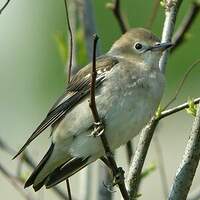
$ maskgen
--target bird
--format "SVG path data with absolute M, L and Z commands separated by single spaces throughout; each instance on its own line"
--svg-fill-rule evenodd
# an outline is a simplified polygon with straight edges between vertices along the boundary
M 105 54 L 96 58 L 96 69 L 97 73 L 95 85 L 95 99 L 98 113 L 105 126 L 104 134 L 112 151 L 129 141 L 138 134 L 153 116 L 160 103 L 164 90 L 165 82 L 165 78 L 159 67 L 159 61 L 164 51 L 172 46 L 170 42 L 161 43 L 160 39 L 147 29 L 141 28 L 132 28 L 115 41 L 109 51 Z M 75 73 L 63 94 L 52 107 L 45 118 L 14 157 L 15 158 L 24 151 L 27 146 L 40 134 L 48 127 L 51 126 L 50 140 L 51 138 L 51 144 L 48 150 L 44 156 L 25 183 L 25 188 L 32 185 L 35 191 L 37 191 L 44 186 L 48 189 L 67 179 L 91 163 L 104 156 L 105 152 L 100 137 L 95 137 L 91 136 L 94 130 L 94 119 L 89 105 L 91 81 L 91 73 L 92 63 L 90 63 Z

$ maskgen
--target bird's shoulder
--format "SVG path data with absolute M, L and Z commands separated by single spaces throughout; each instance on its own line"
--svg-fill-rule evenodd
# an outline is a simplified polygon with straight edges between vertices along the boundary
M 92 63 L 90 63 L 84 67 L 77 72 L 72 78 L 70 82 L 67 86 L 62 96 L 61 95 L 49 111 L 49 113 L 62 103 L 73 96 L 78 93 L 82 93 L 83 94 L 88 92 L 88 89 L 90 89 L 91 77 Z M 104 79 L 106 75 L 119 61 L 118 59 L 112 56 L 106 55 L 102 56 L 101 56 L 96 59 L 96 69 L 97 73 L 96 82 L 96 86 L 98 86 Z

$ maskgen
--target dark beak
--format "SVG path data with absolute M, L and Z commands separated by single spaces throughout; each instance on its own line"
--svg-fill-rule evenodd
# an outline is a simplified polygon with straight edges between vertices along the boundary
M 173 46 L 173 44 L 168 42 L 164 43 L 160 43 L 156 44 L 148 49 L 148 50 L 155 51 L 162 51 L 160 52 L 164 51 L 169 48 Z

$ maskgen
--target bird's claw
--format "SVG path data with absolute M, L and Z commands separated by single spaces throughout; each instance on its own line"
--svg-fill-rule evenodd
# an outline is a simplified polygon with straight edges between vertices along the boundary
M 91 136 L 98 137 L 104 132 L 105 128 L 104 129 L 104 124 L 101 122 L 94 122 L 94 129 L 91 134 Z
M 120 167 L 117 169 L 117 174 L 114 176 L 113 181 L 113 186 L 117 185 L 121 183 L 123 183 L 123 182 L 125 178 L 124 177 L 124 173 L 125 173 L 123 169 Z
M 111 184 L 106 184 L 103 182 L 104 187 L 105 187 L 108 192 L 112 193 L 116 192 L 113 187 L 113 186 L 112 182 Z

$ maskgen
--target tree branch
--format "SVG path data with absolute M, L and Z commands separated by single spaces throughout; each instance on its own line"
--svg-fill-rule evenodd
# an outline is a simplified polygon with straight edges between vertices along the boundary
M 200 8 L 200 3 L 196 1 L 197 2 L 192 2 L 192 4 L 188 10 L 187 13 L 180 24 L 178 29 L 175 33 L 172 39 L 174 45 L 171 49 L 171 53 L 172 52 L 178 48 L 184 41 L 185 40 L 185 36 L 190 29 L 198 14 L 199 14 Z
M 137 195 L 138 187 L 140 180 L 140 176 L 143 166 L 148 150 L 151 141 L 155 130 L 160 120 L 166 117 L 176 113 L 184 109 L 189 107 L 189 103 L 187 102 L 180 105 L 162 112 L 161 113 L 158 117 L 154 117 L 151 121 L 143 130 L 141 134 L 139 142 L 134 156 L 132 161 L 130 165 L 130 168 L 128 174 L 126 184 L 127 182 L 127 188 L 132 199 L 133 198 L 134 199 Z M 193 100 L 193 104 L 198 104 L 200 101 L 200 97 Z
M 130 167 L 128 173 L 126 182 L 128 191 L 130 196 L 130 199 L 134 199 L 137 197 L 137 193 L 140 180 L 140 175 L 142 171 L 143 166 L 150 144 L 154 132 L 158 124 L 158 121 L 153 118 L 149 124 L 143 129 L 138 143 L 137 148 L 132 161 L 131 162 Z
M 197 114 L 193 123 L 192 129 L 190 135 L 185 151 L 183 158 L 179 167 L 176 174 L 169 196 L 169 200 L 180 200 L 178 199 L 184 200 L 186 199 L 192 183 L 199 161 L 200 157 L 200 105 L 199 103 L 197 110 Z
M 118 182 L 117 183 L 118 185 L 121 193 L 124 199 L 127 200 L 129 199 L 128 193 L 125 186 L 124 180 L 124 172 L 121 171 L 123 171 L 122 168 L 118 168 L 116 163 L 114 159 L 108 142 L 106 137 L 104 133 L 104 128 L 98 113 L 95 100 L 95 85 L 97 72 L 96 71 L 96 47 L 98 39 L 98 35 L 94 35 L 93 54 L 93 62 L 91 74 L 92 79 L 91 83 L 90 96 L 91 97 L 90 100 L 89 105 L 91 109 L 93 116 L 96 128 L 95 131 L 97 131 L 97 136 L 100 136 L 106 155 L 111 167 L 111 169 L 116 180 L 118 179 L 119 175 L 123 177 L 119 177 L 122 179 Z
M 113 13 L 116 18 L 120 28 L 123 34 L 124 33 L 128 30 L 127 24 L 126 24 L 121 12 L 120 5 L 121 5 L 120 2 L 121 4 L 120 0 L 115 0 L 111 3 L 109 3 L 105 6 L 107 6 L 107 8 L 111 9 Z
M 157 120 L 161 120 L 162 119 L 178 112 L 184 109 L 189 108 L 189 104 L 190 103 L 186 102 L 182 104 L 177 106 L 161 112 L 162 113 L 158 116 Z M 200 101 L 200 97 L 199 97 L 193 100 L 194 105 L 195 104 L 198 104 Z
M 130 196 L 134 199 L 137 195 L 138 186 L 140 181 L 140 176 L 143 166 L 150 144 L 152 138 L 155 130 L 158 124 L 159 120 L 156 119 L 156 117 L 153 117 L 149 124 L 144 128 L 141 134 L 139 142 L 133 159 L 130 166 L 129 173 L 128 171 L 127 185 Z M 177 14 L 179 8 L 182 2 L 182 0 L 165 0 L 165 16 L 166 14 L 163 30 L 162 38 L 162 42 L 170 42 L 173 32 Z M 163 73 L 165 72 L 165 68 L 168 56 L 168 52 L 164 52 L 159 64 L 160 64 L 160 68 Z
M 175 24 L 176 19 L 179 8 L 182 2 L 182 0 L 165 0 L 165 19 L 162 36 L 162 42 L 171 42 L 173 33 L 174 30 Z M 164 73 L 165 73 L 165 70 L 168 56 L 169 52 L 169 50 L 166 50 L 163 54 L 160 60 L 159 66 L 161 71 Z
M 7 1 L 0 10 L 0 14 L 2 14 L 2 13 L 6 7 L 7 7 L 10 2 L 10 0 L 7 0 Z

